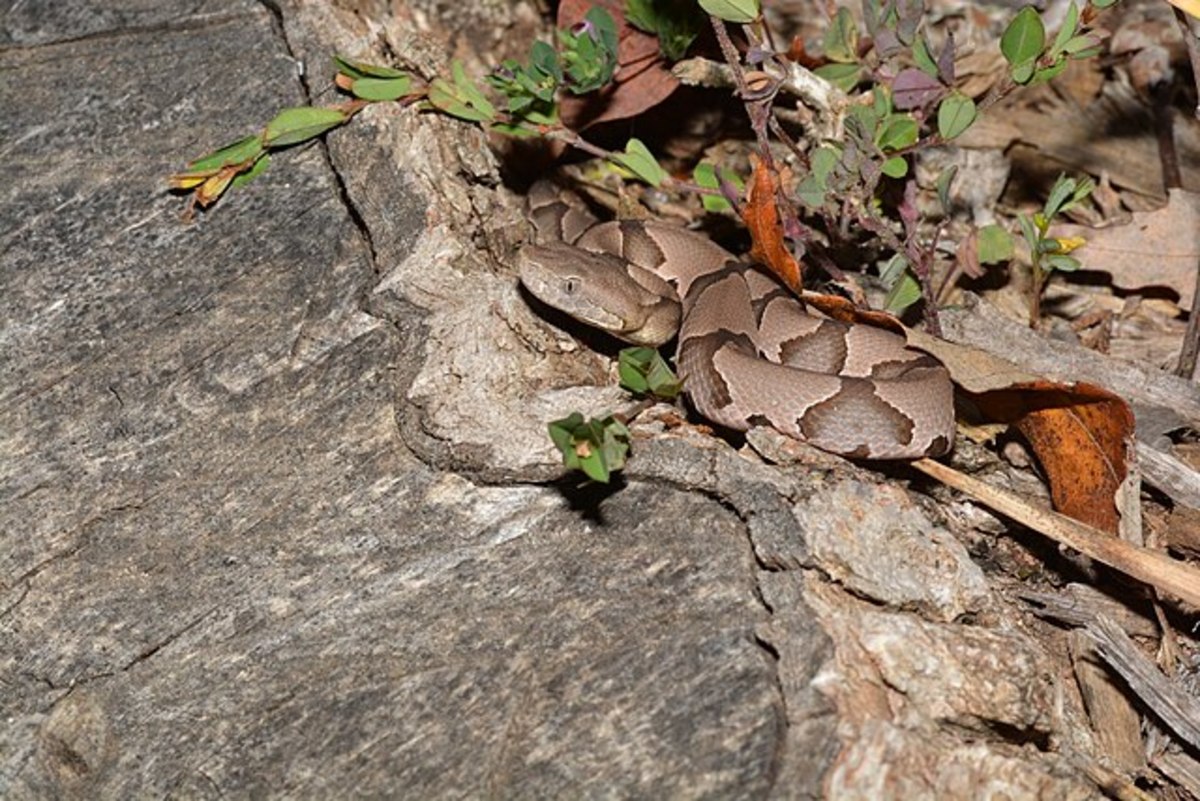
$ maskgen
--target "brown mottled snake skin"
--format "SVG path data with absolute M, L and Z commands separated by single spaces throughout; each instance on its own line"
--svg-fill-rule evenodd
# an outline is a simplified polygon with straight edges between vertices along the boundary
M 599 221 L 545 181 L 531 190 L 528 211 L 539 233 L 539 243 L 522 248 L 517 260 L 523 284 L 538 300 L 628 342 L 658 346 L 679 334 L 677 364 L 691 404 L 704 418 L 737 431 L 764 424 L 827 451 L 854 458 L 903 459 L 942 455 L 952 447 L 954 431 L 953 387 L 947 370 L 933 357 L 907 347 L 902 336 L 869 325 L 843 323 L 814 315 L 770 274 L 740 261 L 702 235 L 656 221 Z

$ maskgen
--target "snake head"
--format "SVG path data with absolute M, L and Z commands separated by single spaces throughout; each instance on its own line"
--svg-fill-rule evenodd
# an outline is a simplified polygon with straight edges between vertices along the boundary
M 673 296 L 665 297 L 645 287 L 646 277 L 633 274 L 641 269 L 614 255 L 585 251 L 564 243 L 525 246 L 518 252 L 517 263 L 521 281 L 530 293 L 544 303 L 584 323 L 630 343 L 657 346 L 670 340 L 679 328 L 680 304 Z M 652 281 L 660 281 L 670 294 L 670 286 L 650 274 Z

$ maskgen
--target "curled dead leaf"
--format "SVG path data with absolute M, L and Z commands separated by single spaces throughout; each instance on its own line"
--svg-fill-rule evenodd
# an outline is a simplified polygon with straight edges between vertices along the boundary
M 1049 381 L 1021 370 L 1017 365 L 978 349 L 942 340 L 910 329 L 905 333 L 910 344 L 937 357 L 950 371 L 955 384 L 988 422 L 1002 422 L 1014 426 L 1030 444 L 1047 478 L 1055 509 L 1079 521 L 1115 534 L 1120 526 L 1117 497 L 1133 462 L 1134 415 L 1128 403 L 1107 389 L 1084 383 L 1065 384 Z
M 777 178 L 763 162 L 759 160 L 756 164 L 746 204 L 743 210 L 743 219 L 752 238 L 751 257 L 766 266 L 797 293 L 803 288 L 801 267 L 789 251 L 783 236 L 783 228 L 776 203 Z

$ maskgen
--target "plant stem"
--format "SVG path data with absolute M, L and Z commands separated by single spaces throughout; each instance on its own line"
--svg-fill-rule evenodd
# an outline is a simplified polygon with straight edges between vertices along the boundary
M 768 99 L 765 106 L 762 102 L 750 100 L 748 87 L 737 50 L 730 37 L 724 21 L 717 17 L 710 15 L 710 21 L 724 58 L 729 66 L 737 89 L 738 95 L 742 98 L 759 146 L 760 156 L 768 168 L 774 173 L 775 169 L 766 129 L 770 100 Z
M 1029 320 L 1030 327 L 1036 329 L 1040 318 L 1040 299 L 1045 280 L 1045 274 L 1040 265 L 1040 258 L 1036 255 L 1031 256 L 1031 279 L 1032 283 L 1029 307 L 1030 311 Z
M 562 126 L 557 127 L 539 126 L 534 129 L 540 135 L 546 138 L 561 141 L 588 154 L 608 161 L 620 166 L 619 154 L 600 147 L 582 138 L 577 132 Z M 719 197 L 724 197 L 720 189 L 704 187 L 692 182 L 678 179 L 669 176 L 663 180 L 663 187 L 677 191 Z

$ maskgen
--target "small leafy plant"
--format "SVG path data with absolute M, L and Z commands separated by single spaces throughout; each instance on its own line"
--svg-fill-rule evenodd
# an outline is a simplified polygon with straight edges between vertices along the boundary
M 564 467 L 583 471 L 590 480 L 608 484 L 612 473 L 623 468 L 629 448 L 629 432 L 624 423 L 609 414 L 599 419 L 593 418 L 585 419 L 579 412 L 573 412 L 568 417 L 548 423 L 549 436 L 563 456 Z
M 592 480 L 607 484 L 612 473 L 623 467 L 628 447 L 629 433 L 623 421 L 611 413 L 600 418 L 584 419 L 581 413 L 573 412 L 569 417 L 549 423 L 550 436 L 563 458 L 564 465 L 569 469 L 580 469 Z M 637 396 L 655 400 L 675 401 L 682 389 L 683 383 L 673 372 L 657 350 L 645 347 L 621 349 L 617 359 L 621 386 Z
M 1032 278 L 1030 292 L 1030 324 L 1035 326 L 1040 318 L 1040 297 L 1053 271 L 1072 272 L 1082 267 L 1080 261 L 1069 254 L 1083 244 L 1083 240 L 1078 238 L 1058 238 L 1049 236 L 1048 231 L 1055 217 L 1082 203 L 1096 187 L 1094 181 L 1087 177 L 1078 179 L 1060 175 L 1051 189 L 1041 211 L 1030 215 L 1018 214 L 1018 221 L 1025 241 L 1029 248 Z

